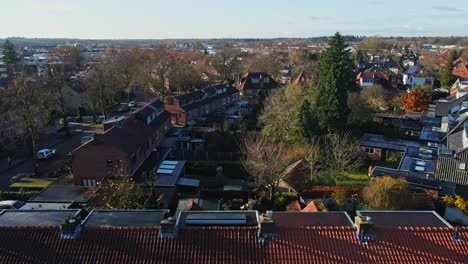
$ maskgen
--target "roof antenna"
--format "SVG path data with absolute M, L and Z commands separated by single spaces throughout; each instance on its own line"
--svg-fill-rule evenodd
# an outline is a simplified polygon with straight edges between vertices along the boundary
M 460 230 L 460 226 L 457 226 L 454 231 L 453 238 L 453 239 L 455 242 L 459 242 L 462 241 L 462 237 L 459 234 Z

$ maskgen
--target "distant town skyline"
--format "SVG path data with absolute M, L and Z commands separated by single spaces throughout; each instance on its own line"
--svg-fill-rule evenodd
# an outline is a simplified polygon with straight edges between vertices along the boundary
M 468 36 L 468 28 L 463 25 L 468 25 L 468 1 L 462 0 L 443 1 L 439 0 L 413 1 L 395 0 L 391 2 L 379 0 L 359 0 L 353 1 L 331 0 L 326 1 L 290 0 L 264 0 L 252 1 L 242 0 L 230 1 L 200 0 L 196 1 L 184 0 L 175 1 L 149 0 L 101 0 L 97 1 L 85 0 L 76 1 L 54 0 L 16 0 L 0 3 L 2 8 L 0 38 L 13 37 L 48 38 L 115 39 L 174 39 L 197 38 L 241 38 L 312 37 L 330 35 L 338 31 L 345 35 L 388 36 Z

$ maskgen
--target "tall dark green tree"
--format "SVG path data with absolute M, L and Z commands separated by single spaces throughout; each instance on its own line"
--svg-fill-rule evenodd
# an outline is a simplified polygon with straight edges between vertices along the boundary
M 4 54 L 3 60 L 6 65 L 9 66 L 13 65 L 19 61 L 17 52 L 16 51 L 15 47 L 8 39 L 4 42 L 3 47 L 3 56 Z
M 315 112 L 309 100 L 305 99 L 302 103 L 299 114 L 299 123 L 302 129 L 302 134 L 305 139 L 310 140 L 315 136 L 319 135 L 319 129 L 317 125 L 317 120 Z
M 439 78 L 441 83 L 442 87 L 446 87 L 450 86 L 452 81 L 453 63 L 453 57 L 451 56 L 444 67 L 441 70 Z
M 19 60 L 18 55 L 14 46 L 8 39 L 4 42 L 3 47 L 3 56 L 4 54 L 3 60 L 5 64 L 7 67 L 7 73 L 10 77 L 13 71 L 14 67 L 14 66 Z
M 322 54 L 316 68 L 315 77 L 317 84 L 318 91 L 315 110 L 317 117 L 320 129 L 328 131 L 333 131 L 340 130 L 345 124 L 347 119 L 347 115 L 349 111 L 347 103 L 348 91 L 355 87 L 354 78 L 353 62 L 350 53 L 342 36 L 337 32 L 329 42 L 329 46 Z

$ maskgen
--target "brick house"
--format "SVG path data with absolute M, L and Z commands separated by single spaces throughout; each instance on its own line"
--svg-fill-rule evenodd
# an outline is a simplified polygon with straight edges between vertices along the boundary
M 279 84 L 271 76 L 266 73 L 262 72 L 248 72 L 241 77 L 236 84 L 236 88 L 240 91 L 240 95 L 248 98 L 249 102 L 253 104 L 256 102 L 257 91 L 260 90 L 262 91 L 264 96 L 266 97 L 270 95 L 275 93 L 279 88 Z
M 130 176 L 134 176 L 142 164 L 151 154 L 159 143 L 164 139 L 165 135 L 170 128 L 170 114 L 164 110 L 162 102 L 158 99 L 135 112 L 133 117 L 129 118 L 105 131 L 103 135 L 99 135 L 93 140 L 81 146 L 72 152 L 71 164 L 75 185 L 94 186 L 106 177 L 114 175 L 118 172 L 122 171 Z
M 460 62 L 456 64 L 452 72 L 452 75 L 463 78 L 468 78 L 468 63 L 467 63 Z
M 174 125 L 183 127 L 192 124 L 194 119 L 203 117 L 229 105 L 239 100 L 239 91 L 230 85 L 222 84 L 215 85 L 196 91 L 182 95 L 165 97 L 165 110 L 171 113 L 171 123 Z

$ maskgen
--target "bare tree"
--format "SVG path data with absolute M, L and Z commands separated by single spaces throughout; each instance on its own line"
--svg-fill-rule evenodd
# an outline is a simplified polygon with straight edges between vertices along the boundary
M 322 155 L 321 148 L 319 143 L 319 139 L 317 137 L 313 137 L 310 141 L 310 143 L 305 146 L 305 152 L 304 159 L 309 163 L 310 169 L 310 180 L 314 181 L 315 179 L 316 181 L 319 174 L 320 168 L 320 164 L 322 160 Z
M 274 142 L 263 136 L 246 136 L 241 145 L 242 156 L 241 163 L 255 182 L 259 189 L 265 189 L 268 193 L 268 199 L 272 199 L 278 187 L 281 178 L 281 174 L 297 157 L 297 153 L 291 150 L 289 146 L 282 142 Z
M 211 64 L 220 75 L 223 80 L 227 80 L 232 73 L 239 70 L 240 66 L 238 62 L 236 50 L 232 46 L 232 45 L 226 42 L 221 48 L 211 60 Z
M 167 89 L 166 85 L 168 80 L 167 75 L 170 68 L 170 64 L 169 57 L 164 50 L 161 49 L 149 54 L 143 65 L 142 76 L 141 75 L 145 95 L 145 99 L 147 102 L 147 95 L 149 92 L 154 94 L 160 97 L 163 102 L 166 95 Z
M 387 100 L 385 93 L 385 91 L 383 87 L 379 85 L 375 85 L 377 86 L 366 87 L 362 90 L 361 94 L 362 100 L 363 98 L 371 108 L 378 111 L 385 110 L 388 105 Z
M 66 78 L 64 74 L 63 64 L 61 72 L 58 69 L 57 64 L 53 64 L 48 67 L 46 71 L 46 84 L 50 87 L 50 91 L 49 89 L 51 99 L 53 99 L 53 103 L 58 109 L 61 120 L 62 119 L 65 132 L 67 137 L 71 136 L 69 125 L 67 117 L 65 101 L 65 93 L 64 88 L 66 84 Z
M 86 95 L 88 99 L 88 104 L 93 111 L 93 115 L 96 122 L 96 114 L 98 107 L 105 119 L 106 117 L 106 111 L 105 111 L 107 104 L 106 102 L 116 93 L 118 93 L 118 91 L 112 89 L 114 80 L 113 79 L 112 70 L 110 70 L 108 66 L 109 64 L 105 62 L 101 62 L 93 67 L 85 78 L 84 82 L 86 89 Z
M 133 92 L 133 87 L 137 81 L 138 77 L 139 66 L 139 62 L 141 57 L 141 52 L 135 47 L 133 48 L 124 50 L 116 56 L 116 57 L 112 62 L 112 69 L 115 74 L 116 72 L 116 77 L 119 83 L 123 90 L 127 92 L 128 99 L 130 102 Z
M 278 75 L 281 68 L 281 66 L 279 62 L 276 58 L 276 54 L 269 54 L 267 55 L 257 55 L 250 57 L 245 60 L 244 67 L 245 71 L 256 72 L 264 72 L 268 73 L 273 76 L 277 76 Z
M 192 80 L 191 75 L 192 72 L 191 65 L 187 62 L 180 58 L 175 58 L 170 61 L 170 67 L 168 75 L 170 87 L 176 89 L 177 93 L 182 94 L 187 92 L 187 88 L 191 85 Z
M 28 77 L 28 73 L 23 69 L 17 73 L 15 79 L 7 87 L 4 93 L 11 110 L 21 117 L 23 129 L 31 144 L 31 150 L 32 150 L 36 173 L 38 169 L 37 154 L 38 147 L 39 129 L 41 122 L 40 114 L 43 108 L 43 104 L 46 100 L 42 98 L 45 93 L 42 89 L 43 87 L 35 80 Z
M 339 182 L 343 180 L 346 172 L 353 171 L 360 167 L 362 160 L 362 156 L 357 147 L 357 143 L 350 133 L 346 133 L 342 134 L 330 134 L 323 139 L 323 145 L 322 149 L 324 158 L 323 167 L 324 173 L 333 178 L 335 182 Z

